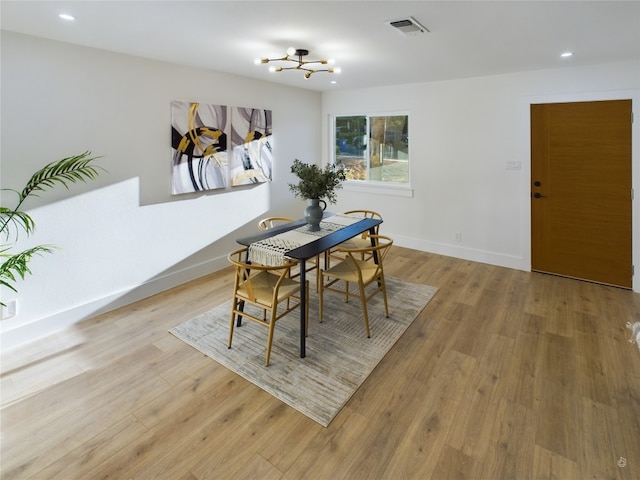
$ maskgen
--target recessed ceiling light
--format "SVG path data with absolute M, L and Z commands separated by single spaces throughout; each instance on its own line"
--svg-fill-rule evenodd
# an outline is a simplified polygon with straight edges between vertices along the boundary
M 570 57 L 574 54 L 571 52 L 565 52 L 561 54 L 561 57 L 565 58 Z
M 59 18 L 70 21 L 75 20 L 75 17 L 71 15 L 62 13 L 63 14 L 59 14 Z

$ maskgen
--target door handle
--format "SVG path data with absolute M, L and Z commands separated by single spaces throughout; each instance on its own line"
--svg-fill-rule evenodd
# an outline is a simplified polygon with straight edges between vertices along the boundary
M 533 195 L 534 198 L 547 198 L 546 196 L 542 195 L 538 192 L 535 192 Z

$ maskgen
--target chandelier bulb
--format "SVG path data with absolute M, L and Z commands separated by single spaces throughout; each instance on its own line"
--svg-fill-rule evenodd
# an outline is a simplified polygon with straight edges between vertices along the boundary
M 297 50 L 293 47 L 289 47 L 287 50 L 287 54 L 290 56 L 294 55 L 296 51 Z

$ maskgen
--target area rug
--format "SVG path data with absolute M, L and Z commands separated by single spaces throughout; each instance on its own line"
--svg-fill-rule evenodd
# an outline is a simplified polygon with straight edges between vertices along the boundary
M 381 295 L 377 295 L 368 302 L 371 338 L 366 337 L 361 305 L 359 299 L 352 299 L 346 304 L 343 296 L 332 292 L 325 292 L 323 324 L 318 322 L 318 298 L 312 283 L 309 305 L 309 333 L 306 344 L 306 358 L 299 357 L 299 311 L 295 311 L 279 320 L 276 326 L 269 367 L 264 367 L 267 335 L 267 328 L 246 320 L 241 327 L 235 329 L 232 349 L 227 348 L 231 302 L 221 305 L 171 329 L 170 333 L 325 427 L 329 424 L 436 293 L 437 287 L 409 283 L 388 276 L 387 285 L 390 317 L 386 319 Z

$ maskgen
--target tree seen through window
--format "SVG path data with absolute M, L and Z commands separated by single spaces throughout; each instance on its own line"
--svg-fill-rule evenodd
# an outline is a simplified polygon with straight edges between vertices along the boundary
M 346 168 L 348 180 L 400 183 L 409 183 L 408 115 L 404 114 L 396 115 L 375 115 L 335 116 L 335 161 L 343 164 Z

